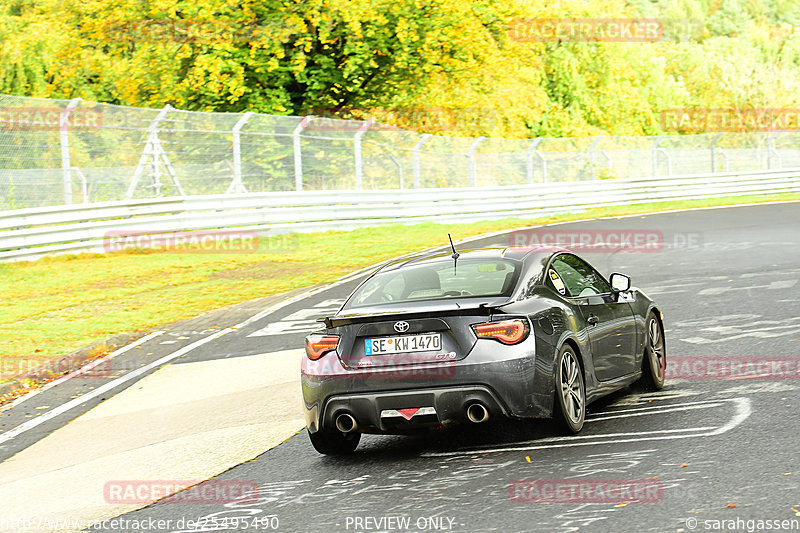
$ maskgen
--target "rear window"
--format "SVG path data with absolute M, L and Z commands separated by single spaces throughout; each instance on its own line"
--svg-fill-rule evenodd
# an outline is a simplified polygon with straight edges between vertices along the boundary
M 455 266 L 453 260 L 404 267 L 400 269 L 376 274 L 357 290 L 346 304 L 345 309 L 350 308 L 427 300 L 446 299 L 470 297 L 507 296 L 511 294 L 518 278 L 519 264 L 511 261 L 492 259 L 468 259 L 460 258 Z

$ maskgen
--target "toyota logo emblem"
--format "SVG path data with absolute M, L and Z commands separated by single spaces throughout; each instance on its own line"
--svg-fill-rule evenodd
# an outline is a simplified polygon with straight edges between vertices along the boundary
M 394 328 L 396 332 L 401 333 L 408 331 L 410 326 L 408 322 L 404 321 L 399 321 L 394 324 Z

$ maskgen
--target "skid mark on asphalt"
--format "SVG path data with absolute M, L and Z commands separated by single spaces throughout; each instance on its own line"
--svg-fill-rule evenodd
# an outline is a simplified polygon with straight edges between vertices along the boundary
M 778 320 L 762 319 L 761 315 L 748 314 L 750 315 L 735 315 L 712 317 L 700 324 L 696 321 L 690 322 L 675 322 L 677 328 L 690 327 L 701 335 L 687 336 L 677 335 L 679 341 L 692 344 L 707 344 L 727 342 L 748 337 L 753 338 L 772 338 L 797 334 L 800 329 L 800 317 L 792 317 Z
M 726 295 L 740 291 L 778 290 L 784 291 L 794 288 L 797 284 L 798 269 L 770 271 L 768 275 L 763 272 L 738 274 L 738 276 L 702 276 L 698 275 L 688 278 L 671 278 L 647 285 L 645 292 L 651 296 L 659 296 L 669 294 L 689 293 L 702 296 L 713 296 Z M 754 280 L 762 281 L 768 277 L 771 281 L 766 284 L 743 284 L 748 282 L 743 280 Z M 788 279 L 775 279 L 784 277 Z
M 601 433 L 582 435 L 544 438 L 506 446 L 491 446 L 441 452 L 426 452 L 420 455 L 426 457 L 440 457 L 489 454 L 513 451 L 517 452 L 546 449 L 576 447 L 650 441 L 695 438 L 720 435 L 734 429 L 750 416 L 752 411 L 751 400 L 745 397 L 738 397 L 707 401 L 692 402 L 677 404 L 651 405 L 647 407 L 605 411 L 597 414 L 586 422 L 635 417 L 647 419 L 659 419 L 655 427 L 663 427 L 671 422 L 693 422 L 690 416 L 670 417 L 663 423 L 663 416 L 680 411 L 702 411 L 706 412 L 701 418 L 705 425 L 627 432 Z M 724 412 L 722 420 L 710 426 L 707 421 L 720 412 Z
M 248 335 L 248 337 L 269 336 L 281 335 L 289 333 L 307 333 L 319 328 L 320 324 L 317 320 L 318 318 L 332 314 L 339 309 L 345 299 L 327 299 L 311 307 L 297 311 Z
M 652 405 L 652 402 L 659 400 L 661 401 L 692 397 L 697 395 L 704 394 L 702 391 L 679 388 L 672 387 L 668 387 L 660 391 L 654 392 L 628 395 L 620 398 L 614 401 L 613 407 L 624 407 L 640 405 Z
M 700 290 L 698 294 L 702 296 L 717 295 L 723 294 L 734 291 L 746 291 L 762 289 L 773 290 L 782 290 L 791 288 L 796 285 L 797 280 L 783 280 L 773 281 L 766 285 L 736 286 L 711 287 Z

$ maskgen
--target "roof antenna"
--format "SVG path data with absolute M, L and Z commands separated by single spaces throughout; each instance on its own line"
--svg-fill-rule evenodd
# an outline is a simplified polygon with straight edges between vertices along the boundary
M 456 250 L 453 243 L 451 235 L 448 233 L 449 242 L 450 242 L 453 253 L 451 256 L 454 261 L 454 276 L 457 272 L 457 260 L 460 255 Z
M 450 234 L 448 233 L 449 242 L 450 242 L 453 253 L 451 256 L 454 260 L 458 260 L 457 259 L 460 255 L 456 250 L 455 248 Z

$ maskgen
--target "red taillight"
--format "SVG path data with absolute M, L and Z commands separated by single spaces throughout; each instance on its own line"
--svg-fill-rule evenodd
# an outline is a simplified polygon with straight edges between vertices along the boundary
M 323 356 L 324 354 L 337 348 L 340 337 L 336 335 L 321 335 L 315 334 L 306 337 L 306 352 L 309 359 L 316 360 Z
M 478 338 L 490 338 L 509 345 L 518 343 L 524 340 L 528 335 L 528 328 L 524 320 L 515 319 L 506 321 L 478 324 L 471 326 Z

